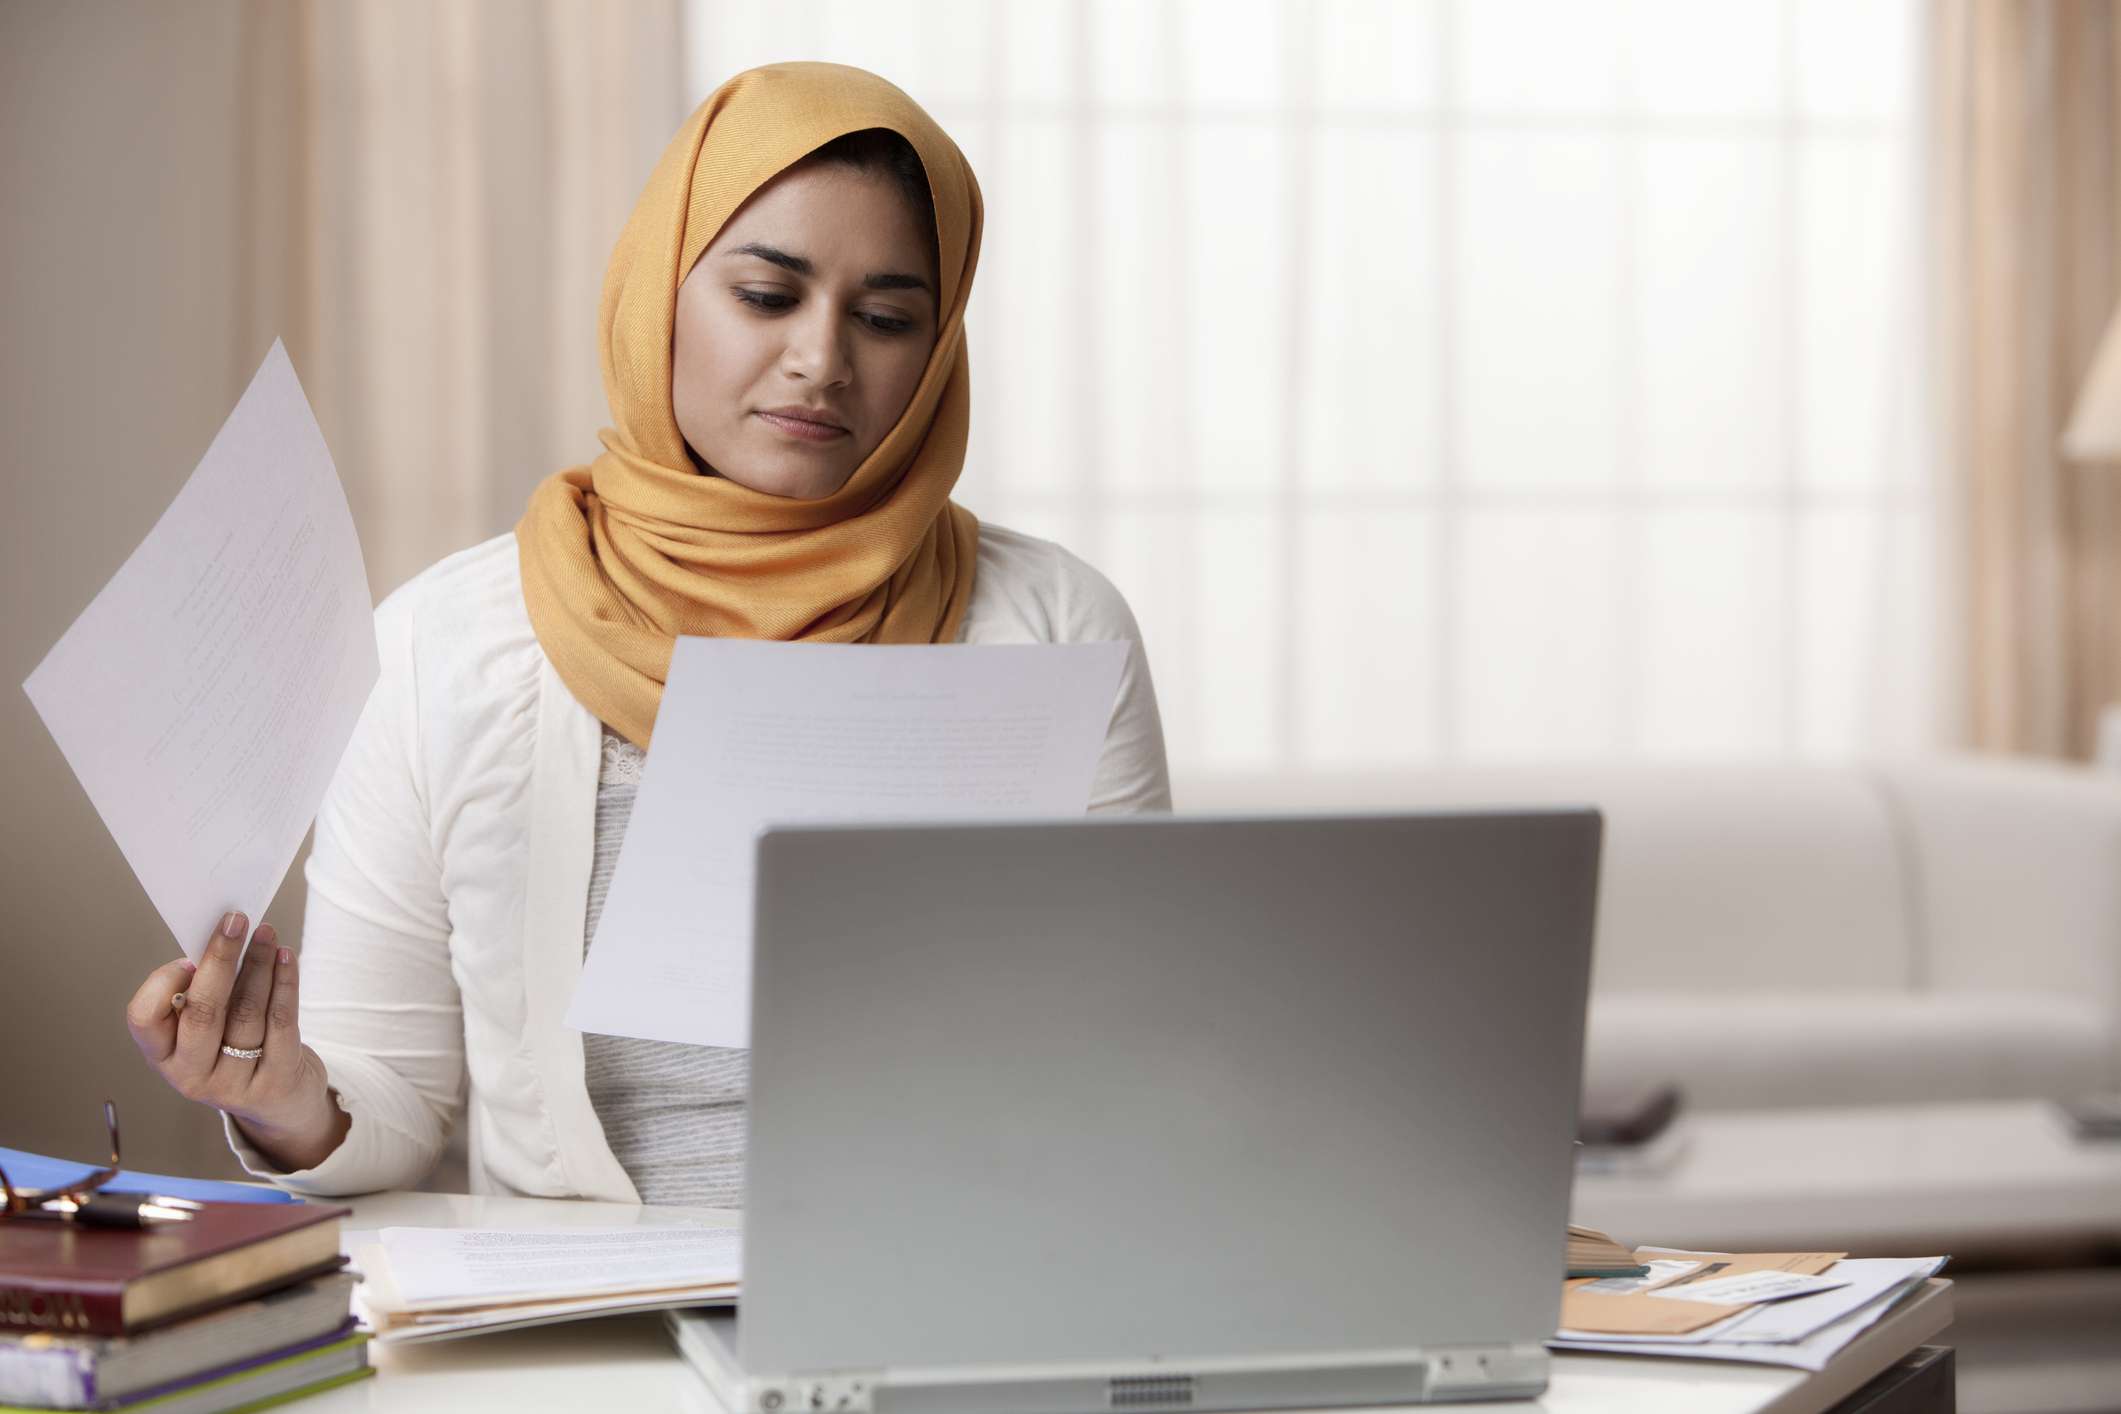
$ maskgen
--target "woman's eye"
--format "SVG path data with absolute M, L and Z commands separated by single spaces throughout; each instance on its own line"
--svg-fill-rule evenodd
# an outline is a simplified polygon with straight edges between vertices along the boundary
M 732 287 L 732 293 L 743 303 L 769 313 L 780 313 L 792 307 L 797 301 L 791 296 L 778 293 L 747 290 L 740 287 Z M 873 329 L 881 334 L 900 334 L 912 329 L 915 321 L 900 317 L 862 313 L 859 317 Z

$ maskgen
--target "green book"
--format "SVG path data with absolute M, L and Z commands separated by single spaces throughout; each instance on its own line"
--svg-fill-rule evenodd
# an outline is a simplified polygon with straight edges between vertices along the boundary
M 91 1406 L 94 1410 L 131 1414 L 239 1414 L 275 1407 L 306 1395 L 361 1379 L 374 1373 L 367 1360 L 368 1332 L 357 1330 L 341 1338 L 243 1362 L 116 1401 Z M 50 1409 L 24 1406 L 0 1406 L 0 1414 L 54 1414 Z

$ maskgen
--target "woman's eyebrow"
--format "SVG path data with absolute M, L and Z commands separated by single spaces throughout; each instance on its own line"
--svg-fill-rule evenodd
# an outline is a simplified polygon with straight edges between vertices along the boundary
M 759 242 L 750 242 L 724 252 L 726 256 L 749 256 L 761 259 L 807 278 L 814 275 L 815 269 L 811 260 Z M 899 273 L 875 273 L 864 277 L 863 286 L 869 289 L 919 289 L 934 293 L 928 281 L 918 275 Z

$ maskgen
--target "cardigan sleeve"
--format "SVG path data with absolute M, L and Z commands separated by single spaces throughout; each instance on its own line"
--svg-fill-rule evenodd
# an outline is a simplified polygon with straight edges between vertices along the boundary
M 1170 783 L 1160 716 L 1144 643 L 1136 620 L 1123 595 L 1101 572 L 1068 551 L 1055 547 L 1060 563 L 1057 610 L 1063 642 L 1124 641 L 1130 645 L 1100 759 L 1093 777 L 1089 813 L 1137 813 L 1172 809 Z
M 321 805 L 306 871 L 308 903 L 300 945 L 300 1028 L 304 1042 L 317 1051 L 352 1125 L 341 1145 L 313 1169 L 277 1171 L 224 1116 L 230 1144 L 247 1172 L 299 1193 L 344 1194 L 410 1186 L 424 1177 L 441 1154 L 464 1081 L 462 1006 L 450 962 L 450 926 L 426 801 L 420 752 L 413 606 L 398 594 L 376 611 L 381 674 Z

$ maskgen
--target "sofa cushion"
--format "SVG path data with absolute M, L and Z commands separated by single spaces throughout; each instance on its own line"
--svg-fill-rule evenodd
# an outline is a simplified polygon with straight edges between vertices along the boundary
M 1910 833 L 1917 934 L 1926 938 L 1919 984 L 1937 990 L 2040 990 L 2105 1001 L 2111 1025 L 2121 1033 L 2121 779 L 2045 762 L 1968 758 L 1885 769 L 1881 779 Z
M 1179 782 L 1177 805 L 1186 811 L 1338 811 L 1589 804 L 1602 808 L 1606 821 L 1594 979 L 1596 992 L 1742 993 L 1802 989 L 1863 992 L 1908 988 L 1917 978 L 1897 822 L 1871 776 L 1843 768 L 1714 766 L 1697 768 L 1630 765 L 1609 767 L 1468 768 L 1191 779 Z
M 2108 1084 L 2111 1038 L 2100 1001 L 2032 992 L 1918 994 L 1871 992 L 1732 996 L 1614 995 L 1593 999 L 1586 1045 L 1586 1091 L 1628 1094 L 1665 1082 L 1679 1084 L 1689 1106 L 1709 1109 L 2031 1098 L 2068 1099 Z

